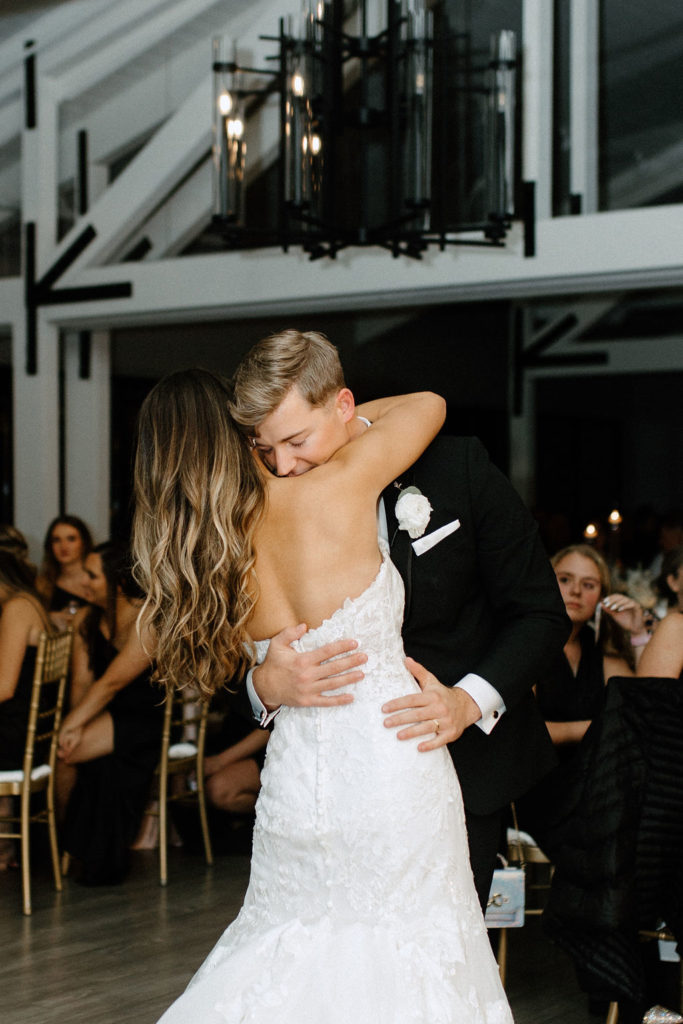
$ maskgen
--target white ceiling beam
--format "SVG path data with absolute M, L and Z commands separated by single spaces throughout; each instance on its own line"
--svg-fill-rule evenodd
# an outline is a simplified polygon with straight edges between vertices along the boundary
M 19 214 L 20 208 L 21 174 L 20 160 L 5 164 L 0 169 L 0 216 L 15 216 Z
M 599 95 L 599 46 L 600 38 L 599 5 L 595 0 L 571 0 L 570 13 L 570 194 L 580 199 L 580 213 L 592 213 L 598 210 Z
M 70 275 L 69 285 L 132 281 L 134 294 L 128 299 L 50 308 L 54 322 L 76 326 L 192 320 L 326 310 L 378 308 L 449 302 L 622 291 L 638 288 L 683 286 L 683 264 L 680 241 L 683 231 L 683 205 L 551 219 L 539 223 L 537 257 L 524 259 L 520 236 L 512 247 L 491 250 L 456 248 L 443 253 L 431 251 L 422 260 L 392 259 L 383 250 L 347 249 L 334 260 L 309 261 L 303 253 L 268 250 L 191 257 L 93 268 Z
M 61 41 L 73 39 L 75 35 L 83 32 L 85 26 L 89 24 L 101 24 L 115 5 L 109 0 L 71 0 L 68 4 L 61 3 L 58 7 L 36 18 L 16 31 L 0 44 L 0 100 L 10 91 L 21 88 L 23 69 L 23 44 L 26 39 L 34 39 L 39 52 L 52 47 L 55 51 Z M 105 25 L 105 35 L 108 30 Z
M 613 375 L 619 374 L 670 373 L 683 371 L 683 336 L 653 338 L 641 340 L 625 339 L 612 339 L 605 343 L 601 351 L 607 355 L 607 362 L 583 367 L 575 366 L 569 368 L 565 366 L 532 368 L 526 372 L 534 379 L 553 377 Z M 584 347 L 580 346 L 577 351 L 584 352 Z M 594 350 L 592 345 L 585 353 Z
M 217 5 L 215 0 L 169 0 L 157 5 L 151 14 L 141 16 L 139 0 L 120 1 L 115 6 L 117 15 L 125 24 L 125 31 L 113 39 L 104 41 L 93 54 L 88 54 L 56 77 L 61 97 L 72 97 L 86 91 L 105 78 L 136 60 L 153 46 L 157 46 L 164 39 L 182 30 L 183 26 Z M 207 54 L 211 51 L 207 39 Z
M 535 182 L 535 205 L 537 219 L 545 219 L 552 214 L 553 69 L 553 4 L 545 0 L 523 0 L 523 116 L 524 132 L 522 142 L 522 174 L 524 181 Z
M 0 325 L 4 327 L 10 327 L 23 313 L 24 286 L 21 278 L 0 278 Z
M 633 207 L 645 204 L 675 188 L 680 186 L 683 163 L 683 142 L 679 142 L 648 156 L 643 156 L 627 170 L 613 177 L 608 183 L 609 204 L 613 208 Z
M 137 141 L 148 137 L 172 111 L 166 102 L 165 91 L 165 73 L 162 67 L 145 79 L 132 82 L 117 95 L 104 99 L 95 110 L 88 111 L 80 117 L 69 118 L 70 123 L 65 126 L 63 117 L 61 124 L 59 165 L 62 180 L 73 178 L 76 172 L 77 160 L 77 137 L 79 129 L 86 129 L 88 137 L 88 158 L 90 163 L 107 165 L 115 158 L 133 147 Z M 185 97 L 196 84 L 196 78 L 185 92 Z
M 208 158 L 196 171 L 145 224 L 141 225 L 138 231 L 123 243 L 123 251 L 130 251 L 139 239 L 146 237 L 152 244 L 146 259 L 164 258 L 178 254 L 207 226 L 212 214 L 212 184 L 213 164 Z M 247 124 L 247 185 L 256 178 L 278 156 L 279 134 L 279 112 L 275 96 L 275 102 L 266 104 Z
M 22 222 L 33 222 L 35 226 L 35 270 L 38 278 L 48 269 L 51 255 L 57 240 L 57 196 L 58 108 L 53 94 L 44 87 L 43 77 L 36 73 L 36 113 L 34 126 L 23 130 L 21 142 L 21 208 Z
M 98 236 L 73 265 L 64 278 L 64 283 L 71 279 L 77 268 L 96 262 L 104 262 L 167 195 L 210 145 L 211 84 L 208 75 L 180 108 L 160 129 L 86 214 L 81 218 L 61 243 L 55 256 L 64 251 L 79 235 L 85 224 L 93 225 Z
M 130 251 L 144 237 L 150 244 L 150 250 L 144 258 L 150 260 L 167 258 L 177 255 L 207 226 L 211 218 L 212 190 L 212 164 L 208 159 L 183 184 L 157 212 L 122 244 L 121 256 Z
M 24 116 L 22 100 L 18 97 L 2 104 L 0 111 L 0 149 L 8 144 L 14 139 L 20 135 L 22 128 Z
M 29 36 L 35 39 L 39 74 L 51 76 L 51 86 L 63 98 L 72 99 L 115 72 L 119 72 L 160 41 L 159 32 L 165 23 L 169 49 L 161 67 L 152 67 L 139 83 L 143 91 L 148 75 L 157 75 L 167 98 L 165 113 L 174 101 L 181 102 L 188 89 L 177 97 L 176 83 L 187 79 L 187 74 L 178 75 L 179 64 L 194 61 L 194 81 L 210 68 L 210 37 L 225 31 L 225 22 L 228 18 L 231 32 L 238 35 L 268 31 L 277 32 L 277 5 L 275 0 L 232 0 L 229 6 L 220 0 L 183 0 L 178 4 L 171 4 L 166 0 L 131 0 L 115 3 L 93 0 L 84 8 L 75 1 L 59 9 L 71 13 L 72 8 L 89 12 L 89 17 L 67 20 L 69 31 L 54 33 L 53 19 L 46 16 L 31 24 L 31 32 L 22 32 L 0 47 L 0 53 L 11 59 L 12 68 L 0 78 L 0 148 L 20 134 L 23 122 L 23 41 Z M 207 11 L 206 37 L 194 40 L 196 47 L 205 46 L 205 58 L 199 69 L 192 45 L 187 39 L 172 52 L 173 32 L 182 34 L 182 25 L 203 10 Z M 120 84 L 111 99 L 118 111 L 118 118 L 124 129 L 129 116 L 135 117 L 135 104 L 127 105 L 125 117 L 121 116 L 121 98 L 128 91 Z M 182 16 L 175 19 L 173 31 L 168 28 L 169 21 L 179 10 Z M 253 47 L 258 50 L 263 45 L 259 40 Z M 145 18 L 153 25 L 147 29 Z M 216 18 L 209 17 L 215 8 Z M 108 105 L 104 97 L 101 105 Z
M 130 234 L 149 216 L 183 175 L 211 144 L 212 79 L 210 73 L 210 53 L 208 44 L 204 78 L 182 105 L 157 132 L 115 182 L 106 191 L 87 215 L 87 222 L 94 225 L 99 236 L 79 261 L 80 265 L 106 261 L 122 249 L 130 249 Z M 267 102 L 249 124 L 249 177 L 253 176 L 277 149 L 278 111 L 276 104 Z M 273 44 L 250 35 L 240 47 L 240 60 L 254 60 L 264 67 L 267 54 L 273 53 Z M 91 147 L 91 159 L 95 160 L 105 138 L 111 144 L 111 133 L 104 133 L 96 121 L 95 135 Z M 172 236 L 168 240 L 168 250 L 176 250 L 179 239 L 184 242 L 188 237 L 190 226 L 186 221 L 175 242 Z M 203 204 L 195 212 L 195 223 L 204 224 L 211 209 Z M 80 227 L 76 225 L 63 247 L 76 235 Z M 116 118 L 118 104 L 112 103 L 112 117 Z M 135 197 L 135 204 L 131 204 L 131 196 Z

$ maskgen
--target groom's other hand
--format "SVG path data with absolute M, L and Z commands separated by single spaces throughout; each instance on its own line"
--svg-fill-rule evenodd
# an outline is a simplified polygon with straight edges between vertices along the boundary
M 445 686 L 423 666 L 412 658 L 405 658 L 405 664 L 418 683 L 421 692 L 392 700 L 382 707 L 382 712 L 390 716 L 383 723 L 388 728 L 407 726 L 397 733 L 397 739 L 404 740 L 430 735 L 429 739 L 418 744 L 418 751 L 428 751 L 444 746 L 460 737 L 466 728 L 481 719 L 481 711 L 475 700 L 462 688 Z M 440 723 L 437 734 L 435 722 Z
M 307 625 L 286 628 L 272 638 L 265 661 L 253 670 L 252 679 L 256 693 L 269 712 L 282 706 L 303 707 L 316 706 L 323 707 L 350 704 L 354 698 L 352 693 L 334 694 L 328 692 L 358 682 L 365 677 L 359 667 L 366 662 L 368 656 L 357 650 L 358 642 L 352 639 L 336 641 L 304 653 L 295 651 L 290 644 L 302 637 L 307 630 Z

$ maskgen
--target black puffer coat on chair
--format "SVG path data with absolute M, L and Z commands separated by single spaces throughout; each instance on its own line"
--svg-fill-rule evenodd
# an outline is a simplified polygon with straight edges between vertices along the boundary
M 681 946 L 683 936 L 683 681 L 676 679 L 614 677 L 608 681 L 606 704 L 585 735 L 570 786 L 556 812 L 552 837 L 547 851 L 556 867 L 544 921 L 546 933 L 572 956 L 582 988 L 599 998 L 640 1003 L 644 997 L 644 978 L 637 930 L 654 927 L 663 919 Z

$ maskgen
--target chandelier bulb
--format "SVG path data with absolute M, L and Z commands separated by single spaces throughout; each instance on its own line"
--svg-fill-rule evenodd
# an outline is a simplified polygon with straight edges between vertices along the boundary
M 303 97 L 304 93 L 304 79 L 302 74 L 297 71 L 292 75 L 292 91 L 296 97 Z
M 218 98 L 218 105 L 221 115 L 226 116 L 230 113 L 233 107 L 233 102 L 231 94 L 227 91 L 223 91 Z
M 229 119 L 227 125 L 227 132 L 229 137 L 238 139 L 242 137 L 244 130 L 244 122 L 239 118 L 232 119 Z

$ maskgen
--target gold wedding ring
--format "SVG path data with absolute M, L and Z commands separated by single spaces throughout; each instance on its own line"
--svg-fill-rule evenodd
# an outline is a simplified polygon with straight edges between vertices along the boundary
M 439 720 L 435 719 L 431 721 L 433 721 L 435 728 L 435 734 L 438 735 L 440 730 L 440 725 Z

